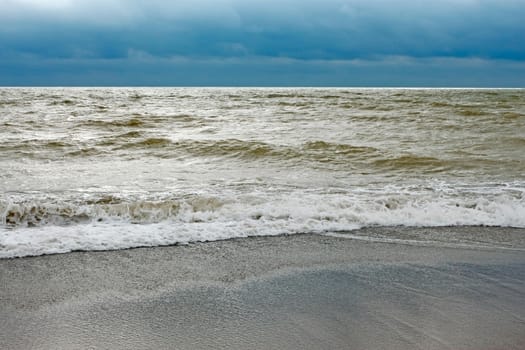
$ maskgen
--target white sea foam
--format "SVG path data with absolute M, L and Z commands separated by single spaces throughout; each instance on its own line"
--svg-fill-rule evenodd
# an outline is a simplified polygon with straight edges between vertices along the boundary
M 525 194 L 514 187 L 499 187 L 495 188 L 477 187 L 464 193 L 452 192 L 450 187 L 443 186 L 438 190 L 392 187 L 381 189 L 350 191 L 343 193 L 317 193 L 313 190 L 292 192 L 280 195 L 264 193 L 254 194 L 242 194 L 228 193 L 220 197 L 205 195 L 190 196 L 177 200 L 130 202 L 119 202 L 115 204 L 80 204 L 75 210 L 71 204 L 65 212 L 72 217 L 84 215 L 85 220 L 69 221 L 65 219 L 35 223 L 29 226 L 22 222 L 17 225 L 7 225 L 5 213 L 20 210 L 21 204 L 4 203 L 4 226 L 0 231 L 0 254 L 2 258 L 67 252 L 75 250 L 104 250 L 218 240 L 254 236 L 347 231 L 369 226 L 442 226 L 475 225 L 525 227 Z M 53 213 L 59 212 L 55 205 L 50 207 Z M 41 203 L 40 210 L 46 206 Z

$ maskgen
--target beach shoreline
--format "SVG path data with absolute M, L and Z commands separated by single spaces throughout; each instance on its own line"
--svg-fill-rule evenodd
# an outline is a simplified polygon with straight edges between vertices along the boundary
M 489 228 L 485 227 L 400 228 L 373 228 L 349 232 L 350 237 L 309 234 L 267 237 L 256 237 L 183 245 L 110 251 L 82 252 L 0 260 L 0 297 L 3 306 L 0 315 L 0 347 L 7 349 L 96 348 L 178 348 L 182 349 L 221 348 L 269 348 L 442 349 L 482 349 L 487 348 L 522 349 L 525 345 L 525 277 L 524 229 Z M 399 241 L 379 241 L 390 234 Z

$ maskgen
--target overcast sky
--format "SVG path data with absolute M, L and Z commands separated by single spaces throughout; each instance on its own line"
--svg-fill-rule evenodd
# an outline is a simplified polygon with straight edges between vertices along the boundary
M 163 0 L 0 0 L 0 85 L 127 85 L 298 86 L 525 86 L 525 0 L 390 0 Z

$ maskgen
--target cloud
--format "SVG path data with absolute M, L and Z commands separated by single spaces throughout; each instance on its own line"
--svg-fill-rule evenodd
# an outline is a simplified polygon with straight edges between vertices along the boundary
M 525 59 L 525 27 L 522 20 L 525 16 L 525 3 L 521 1 L 446 0 L 432 3 L 417 1 L 354 1 L 336 0 L 314 1 L 284 0 L 280 1 L 200 0 L 170 2 L 155 0 L 146 2 L 134 0 L 61 0 L 57 1 L 29 0 L 4 0 L 0 4 L 3 19 L 1 40 L 8 48 L 44 55 L 72 55 L 85 45 L 103 58 L 123 57 L 131 47 L 158 56 L 186 54 L 197 56 L 259 55 L 308 59 L 336 59 L 382 55 L 447 56 Z
M 258 59 L 318 62 L 310 68 L 318 67 L 321 62 L 376 62 L 388 57 L 390 62 L 398 57 L 415 66 L 426 59 L 447 58 L 467 61 L 473 59 L 498 62 L 497 67 L 512 61 L 525 61 L 525 0 L 444 0 L 433 2 L 418 0 L 225 0 L 181 0 L 175 1 L 153 0 L 148 1 L 130 0 L 0 0 L 0 66 L 15 57 L 46 62 L 86 60 L 109 67 L 109 60 L 127 62 L 131 65 L 141 62 L 166 62 L 175 58 L 203 62 L 234 60 L 252 65 Z M 453 65 L 451 60 L 442 64 Z

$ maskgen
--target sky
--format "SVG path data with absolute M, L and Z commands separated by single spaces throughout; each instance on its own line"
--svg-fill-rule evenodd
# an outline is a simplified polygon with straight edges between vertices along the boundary
M 525 0 L 184 0 L 0 0 L 0 85 L 7 86 L 359 86 L 525 87 Z

